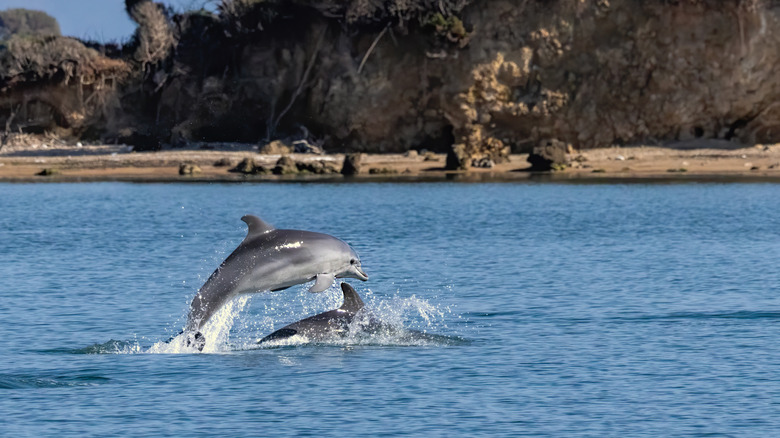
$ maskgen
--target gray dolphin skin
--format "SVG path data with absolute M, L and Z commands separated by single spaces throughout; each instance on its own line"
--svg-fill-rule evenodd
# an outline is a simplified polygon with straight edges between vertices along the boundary
M 327 289 L 336 278 L 354 278 L 366 281 L 369 277 L 362 271 L 359 257 L 348 244 L 330 235 L 308 231 L 276 229 L 255 216 L 247 215 L 241 218 L 248 226 L 248 234 L 239 245 L 211 275 L 196 295 L 191 304 L 187 324 L 184 331 L 187 335 L 187 344 L 202 349 L 206 339 L 199 331 L 215 312 L 239 294 L 282 290 L 292 286 L 316 280 L 309 292 L 321 292 Z
M 342 282 L 341 286 L 344 297 L 343 305 L 337 309 L 332 310 L 307 318 L 286 326 L 261 339 L 258 344 L 287 338 L 297 335 L 305 336 L 309 340 L 319 341 L 341 335 L 346 333 L 357 312 L 364 308 L 364 304 L 357 292 L 349 284 Z
M 273 341 L 283 340 L 298 335 L 305 337 L 309 341 L 325 341 L 347 336 L 352 328 L 354 334 L 372 336 L 377 334 L 390 336 L 401 342 L 421 342 L 449 345 L 463 343 L 462 338 L 434 334 L 430 334 L 397 326 L 383 322 L 367 310 L 363 310 L 364 304 L 357 292 L 348 284 L 342 281 L 341 286 L 344 297 L 344 301 L 341 307 L 309 317 L 288 325 L 260 339 L 257 344 L 263 344 Z M 355 327 L 349 327 L 357 317 L 360 324 Z

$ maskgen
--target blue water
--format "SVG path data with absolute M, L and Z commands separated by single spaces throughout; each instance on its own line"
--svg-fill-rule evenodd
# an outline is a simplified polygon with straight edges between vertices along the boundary
M 780 187 L 774 184 L 586 185 L 546 184 L 149 184 L 2 184 L 0 193 L 0 434 L 8 436 L 307 436 L 777 436 L 780 425 Z M 323 294 L 308 294 L 305 285 L 241 300 L 224 312 L 223 339 L 210 352 L 173 354 L 163 342 L 182 329 L 190 299 L 209 274 L 245 236 L 240 216 L 251 212 L 280 227 L 323 231 L 348 241 L 359 253 L 371 281 L 348 280 L 382 319 L 443 337 L 417 341 L 382 336 L 260 349 L 254 341 L 297 319 L 337 307 L 342 299 L 336 285 Z

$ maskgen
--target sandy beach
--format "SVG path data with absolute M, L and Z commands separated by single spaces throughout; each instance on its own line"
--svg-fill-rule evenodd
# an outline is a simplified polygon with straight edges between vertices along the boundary
M 683 179 L 724 178 L 780 180 L 780 145 L 761 145 L 749 147 L 725 147 L 720 143 L 698 144 L 677 145 L 673 148 L 649 146 L 603 148 L 572 152 L 570 166 L 563 170 L 543 174 L 528 172 L 527 154 L 513 154 L 509 161 L 489 168 L 472 168 L 467 171 L 449 171 L 444 169 L 446 154 L 366 154 L 363 158 L 360 174 L 349 179 L 358 181 L 395 180 L 433 180 L 456 179 L 480 181 L 522 180 L 541 177 L 553 180 L 588 179 Z M 272 168 L 281 156 L 258 154 L 254 144 L 214 144 L 208 143 L 185 148 L 167 149 L 155 152 L 134 152 L 132 147 L 124 145 L 56 145 L 38 144 L 6 147 L 0 150 L 0 181 L 10 182 L 145 181 L 256 181 L 345 180 L 341 174 L 247 175 L 228 171 L 243 159 L 251 157 L 257 164 Z M 325 161 L 340 169 L 344 159 L 344 154 L 313 155 L 309 154 L 290 154 L 291 158 L 297 162 Z M 180 175 L 180 167 L 183 163 L 199 167 L 193 174 Z

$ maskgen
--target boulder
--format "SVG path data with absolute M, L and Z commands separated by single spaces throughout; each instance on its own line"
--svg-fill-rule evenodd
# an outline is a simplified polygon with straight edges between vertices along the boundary
M 458 144 L 454 144 L 448 153 L 446 163 L 446 170 L 467 170 L 471 160 L 469 155 L 467 152 L 465 144 L 460 143 Z
M 275 140 L 263 146 L 259 150 L 259 154 L 274 155 L 287 155 L 293 152 L 293 148 L 290 146 L 279 140 Z
M 227 167 L 232 166 L 232 161 L 228 158 L 221 158 L 213 163 L 214 168 L 215 167 Z
M 330 161 L 320 160 L 315 161 L 305 162 L 297 162 L 296 166 L 299 172 L 303 172 L 317 174 L 333 174 L 338 173 L 339 169 L 337 168 L 336 164 Z
M 570 164 L 569 158 L 567 152 L 567 144 L 556 139 L 547 139 L 540 142 L 529 155 L 527 160 L 532 166 L 527 170 L 534 171 L 541 171 L 562 170 Z
M 247 175 L 254 174 L 264 174 L 269 172 L 264 166 L 257 164 L 252 158 L 248 157 L 243 159 L 240 163 L 233 168 L 228 171 L 230 172 L 239 173 Z
M 58 169 L 52 168 L 45 168 L 40 171 L 40 172 L 36 173 L 37 176 L 51 176 L 58 175 L 61 173 Z
M 201 173 L 202 169 L 198 166 L 193 164 L 185 163 L 181 163 L 179 167 L 179 175 L 185 176 L 189 176 Z
M 296 161 L 286 155 L 280 158 L 276 163 L 276 165 L 272 171 L 276 175 L 282 175 L 295 174 L 299 172 Z
M 341 174 L 348 176 L 356 175 L 361 172 L 361 163 L 363 158 L 363 154 L 359 153 L 352 153 L 346 155 L 344 161 L 341 171 Z
M 381 168 L 370 168 L 369 170 L 369 174 L 374 175 L 382 175 L 397 174 L 399 170 L 390 168 L 384 167 Z

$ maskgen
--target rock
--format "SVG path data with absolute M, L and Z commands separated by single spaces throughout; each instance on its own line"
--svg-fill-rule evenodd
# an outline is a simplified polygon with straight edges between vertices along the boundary
M 495 164 L 491 159 L 487 158 L 481 158 L 483 159 L 478 159 L 472 160 L 471 166 L 473 167 L 482 168 L 490 168 L 494 167 Z
M 276 163 L 276 165 L 272 171 L 276 175 L 282 175 L 295 174 L 299 172 L 296 162 L 289 156 L 285 155 L 280 158 Z
M 344 161 L 341 171 L 341 174 L 349 176 L 359 174 L 361 171 L 361 164 L 363 157 L 363 153 L 352 153 L 346 155 Z
M 530 171 L 544 171 L 559 170 L 566 167 L 570 164 L 567 153 L 567 145 L 556 139 L 543 140 L 537 147 L 535 147 L 527 160 L 531 165 Z
M 405 157 L 410 158 L 418 158 L 419 155 L 417 151 L 415 150 L 409 150 L 404 153 L 404 155 Z
M 311 145 L 308 141 L 304 139 L 305 140 L 298 140 L 293 142 L 293 152 L 296 153 L 317 154 L 320 155 L 325 154 L 322 148 L 316 145 Z
M 376 175 L 382 175 L 397 174 L 398 170 L 390 168 L 385 167 L 383 168 L 370 168 L 369 170 L 369 174 Z
M 251 174 L 255 172 L 256 165 L 252 158 L 244 158 L 240 163 L 233 168 L 228 171 L 231 172 L 247 174 Z
M 45 168 L 40 171 L 40 172 L 36 173 L 36 175 L 41 176 L 52 176 L 61 174 L 60 170 L 53 168 Z
M 233 168 L 228 171 L 230 172 L 239 173 L 247 175 L 252 174 L 264 174 L 268 173 L 268 169 L 263 166 L 258 164 L 251 158 L 247 157 L 248 158 L 243 159 L 240 163 Z
M 227 167 L 232 166 L 232 161 L 228 158 L 222 158 L 214 162 L 213 166 L 216 167 Z
M 267 144 L 266 144 L 259 149 L 259 154 L 274 155 L 287 155 L 293 152 L 293 148 L 290 146 L 279 140 L 275 140 Z
M 466 144 L 459 143 L 452 146 L 452 147 L 448 153 L 445 166 L 447 170 L 466 170 L 470 162 L 469 157 L 466 151 Z
M 333 174 L 338 173 L 338 169 L 335 163 L 331 161 L 321 160 L 305 162 L 297 162 L 296 166 L 299 172 L 318 174 Z
M 435 153 L 428 151 L 426 151 L 424 155 L 424 161 L 437 161 L 439 160 L 439 156 L 438 158 Z
M 470 124 L 457 131 L 455 135 L 459 142 L 453 145 L 448 154 L 446 168 L 450 170 L 466 170 L 474 160 L 480 161 L 484 158 L 491 160 L 494 164 L 498 164 L 509 161 L 510 148 L 501 140 L 490 135 L 482 125 L 474 124 Z
M 179 167 L 179 175 L 193 175 L 198 174 L 202 172 L 202 170 L 199 166 L 192 164 L 185 163 L 181 163 Z

